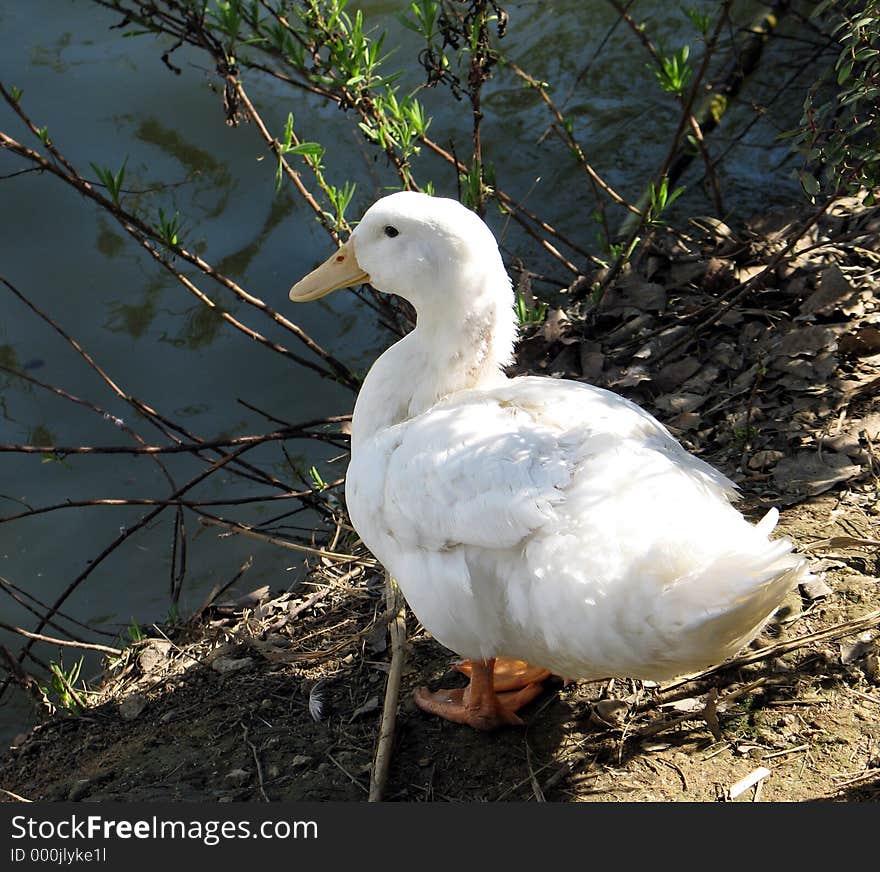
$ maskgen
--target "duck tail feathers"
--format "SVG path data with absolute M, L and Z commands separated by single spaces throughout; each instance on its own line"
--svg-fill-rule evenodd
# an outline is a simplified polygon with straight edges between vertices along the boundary
M 788 593 L 796 586 L 812 579 L 807 560 L 792 551 L 792 544 L 787 538 L 768 543 L 768 548 L 744 562 L 741 555 L 728 555 L 715 561 L 703 571 L 718 598 L 715 604 L 684 628 L 683 637 L 689 639 L 696 646 L 716 649 L 716 663 L 732 656 L 759 633 Z M 757 526 L 775 524 L 776 518 L 769 513 Z

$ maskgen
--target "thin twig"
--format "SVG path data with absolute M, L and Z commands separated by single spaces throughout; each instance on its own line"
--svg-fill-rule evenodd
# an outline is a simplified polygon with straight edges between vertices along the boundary
M 404 661 L 404 645 L 406 636 L 405 621 L 405 608 L 395 581 L 386 569 L 386 601 L 387 609 L 393 616 L 389 624 L 392 654 L 380 724 L 378 743 L 370 781 L 369 802 L 378 802 L 382 800 L 388 777 L 394 738 L 400 685 Z
M 0 791 L 18 802 L 29 803 L 33 802 L 33 800 L 28 799 L 17 794 L 9 790 L 4 788 L 0 788 Z
M 250 740 L 248 736 L 248 728 L 246 724 L 241 723 L 243 731 L 243 740 L 250 748 L 252 753 L 256 769 L 258 780 L 258 787 L 264 802 L 270 801 L 265 791 L 262 768 L 257 750 L 255 746 Z
M 40 641 L 66 647 L 95 651 L 115 656 L 121 655 L 123 650 L 97 643 L 90 643 L 66 639 L 61 639 L 44 635 L 39 633 L 30 632 L 15 626 L 0 622 L 0 629 L 6 630 L 34 641 Z
M 288 549 L 310 554 L 323 558 L 348 562 L 358 562 L 367 565 L 375 565 L 375 561 L 356 557 L 350 554 L 340 553 L 303 545 L 258 532 L 241 523 L 206 516 L 199 519 L 204 526 L 220 526 L 228 528 L 233 533 L 244 535 Z

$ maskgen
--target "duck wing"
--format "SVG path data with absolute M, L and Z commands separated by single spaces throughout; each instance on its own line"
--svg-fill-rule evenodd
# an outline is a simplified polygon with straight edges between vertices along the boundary
M 608 391 L 576 382 L 527 377 L 514 379 L 495 389 L 463 392 L 416 417 L 383 432 L 370 453 L 373 473 L 382 477 L 381 519 L 398 542 L 429 549 L 447 549 L 461 544 L 500 549 L 513 547 L 556 516 L 556 508 L 564 502 L 578 470 L 591 458 L 602 454 L 625 463 L 646 453 L 661 455 L 702 486 L 728 498 L 735 487 L 717 470 L 685 451 L 659 422 L 636 405 Z

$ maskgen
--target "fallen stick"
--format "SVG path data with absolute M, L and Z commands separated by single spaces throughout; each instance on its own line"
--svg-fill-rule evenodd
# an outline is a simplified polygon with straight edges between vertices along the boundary
M 764 779 L 772 774 L 770 769 L 763 767 L 759 767 L 749 774 L 732 785 L 725 793 L 724 798 L 729 801 L 734 799 L 753 786 L 759 786 Z
M 21 628 L 0 622 L 0 629 L 14 633 L 35 641 L 40 641 L 63 646 L 96 651 L 119 657 L 122 653 L 121 649 L 95 643 L 89 643 L 52 637 L 37 633 L 32 633 Z
M 401 678 L 404 660 L 405 624 L 405 611 L 402 600 L 394 580 L 386 570 L 386 600 L 388 612 L 392 615 L 389 625 L 392 649 L 392 657 L 387 682 L 376 753 L 370 781 L 369 802 L 381 802 L 387 781 L 390 764 L 395 728 Z

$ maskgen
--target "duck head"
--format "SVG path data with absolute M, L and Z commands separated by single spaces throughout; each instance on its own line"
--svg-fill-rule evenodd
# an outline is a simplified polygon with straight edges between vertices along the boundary
M 423 315 L 435 310 L 448 312 L 459 306 L 470 308 L 474 295 L 502 285 L 502 292 L 510 297 L 510 285 L 492 232 L 477 215 L 456 201 L 405 190 L 382 198 L 369 208 L 348 240 L 326 261 L 290 288 L 290 300 L 301 302 L 315 300 L 337 289 L 368 282 L 379 291 L 398 295 L 409 301 Z

